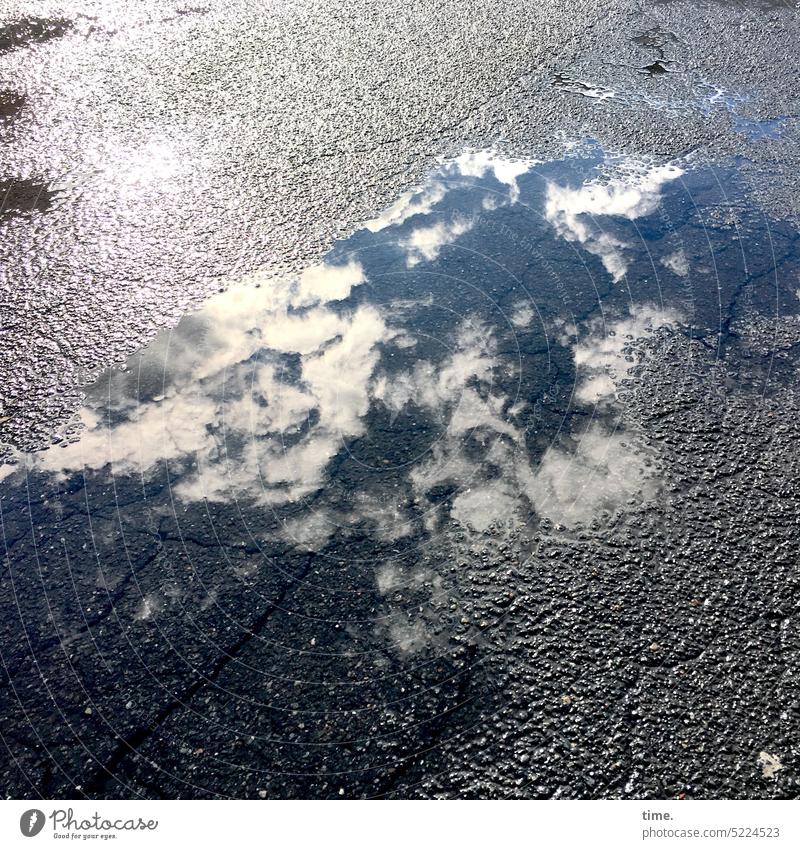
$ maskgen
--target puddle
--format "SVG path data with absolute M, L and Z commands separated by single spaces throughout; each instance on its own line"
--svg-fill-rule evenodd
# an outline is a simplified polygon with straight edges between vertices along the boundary
M 293 278 L 264 272 L 235 284 L 90 387 L 79 419 L 50 448 L 0 467 L 0 509 L 10 580 L 3 594 L 6 660 L 12 676 L 35 655 L 38 669 L 58 680 L 66 653 L 94 691 L 99 658 L 115 667 L 118 686 L 100 696 L 108 716 L 125 715 L 122 744 L 106 729 L 93 729 L 109 760 L 85 781 L 89 792 L 107 792 L 111 773 L 201 691 L 227 687 L 256 699 L 247 734 L 255 734 L 266 712 L 294 717 L 334 710 L 354 724 L 366 704 L 407 700 L 407 674 L 437 690 L 429 715 L 446 716 L 452 703 L 464 704 L 462 669 L 472 669 L 487 622 L 466 617 L 458 581 L 489 568 L 489 557 L 473 547 L 491 539 L 505 564 L 512 539 L 556 526 L 568 533 L 600 534 L 626 514 L 644 515 L 663 494 L 658 455 L 626 412 L 632 369 L 662 336 L 690 334 L 715 347 L 738 306 L 797 312 L 796 282 L 778 293 L 769 272 L 792 259 L 794 234 L 772 227 L 749 205 L 735 165 L 725 169 L 613 157 L 588 142 L 562 161 L 510 160 L 493 151 L 470 152 L 437 168 L 425 183 L 333 247 L 322 263 Z M 62 709 L 79 724 L 90 722 L 80 699 Z M 34 185 L 15 207 L 38 203 Z M 430 731 L 420 724 L 413 745 L 424 745 Z M 511 599 L 503 594 L 494 605 L 502 616 Z M 20 412 L 5 410 L 0 433 Z M 156 703 L 160 711 L 125 707 Z
M 525 525 L 544 515 L 569 525 L 564 497 L 587 502 L 573 511 L 584 523 L 636 496 L 638 490 L 615 464 L 628 463 L 635 479 L 645 471 L 618 448 L 620 419 L 613 414 L 618 382 L 626 377 L 626 345 L 664 326 L 713 335 L 742 279 L 768 272 L 772 259 L 749 240 L 749 222 L 710 227 L 701 210 L 740 195 L 733 173 L 610 158 L 591 146 L 582 154 L 560 162 L 512 162 L 485 150 L 442 165 L 428 182 L 333 248 L 323 263 L 294 278 L 259 275 L 220 294 L 91 388 L 77 424 L 56 439 L 63 444 L 4 468 L 6 499 L 22 471 L 45 487 L 100 488 L 153 481 L 171 503 L 257 504 L 269 509 L 271 535 L 291 544 L 285 526 L 313 513 L 316 549 L 355 527 L 371 527 L 380 538 L 418 545 L 453 514 L 462 525 L 482 529 L 511 516 Z M 4 211 L 45 208 L 48 196 L 38 184 L 16 182 L 5 187 Z M 556 492 L 551 463 L 590 469 L 589 476 Z

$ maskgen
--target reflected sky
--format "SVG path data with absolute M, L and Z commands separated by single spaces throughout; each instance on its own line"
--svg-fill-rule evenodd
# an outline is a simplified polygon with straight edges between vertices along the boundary
M 691 163 L 657 163 L 612 156 L 587 143 L 562 161 L 512 160 L 493 150 L 471 151 L 441 165 L 430 177 L 329 252 L 324 261 L 296 276 L 257 275 L 232 285 L 89 389 L 79 429 L 61 445 L 1 468 L 4 501 L 11 504 L 31 488 L 108 491 L 108 482 L 160 483 L 145 500 L 178 509 L 195 503 L 250 510 L 250 531 L 308 551 L 335 551 L 345 534 L 358 528 L 377 544 L 420 546 L 453 525 L 478 535 L 503 525 L 533 527 L 544 518 L 570 528 L 591 524 L 620 510 L 639 509 L 659 494 L 656 459 L 638 446 L 635 423 L 627 420 L 620 390 L 634 361 L 632 344 L 668 331 L 718 335 L 725 297 L 719 266 L 730 276 L 745 263 L 740 243 L 732 246 L 748 224 L 709 226 L 702 211 L 737 196 L 734 172 L 709 174 Z M 753 275 L 769 259 L 750 252 L 746 273 Z M 139 612 L 145 619 L 160 609 L 154 601 Z M 265 528 L 251 528 L 261 509 Z M 401 640 L 410 652 L 417 637 Z
M 434 757 L 437 728 L 458 734 L 506 703 L 508 669 L 493 644 L 537 662 L 521 696 L 525 706 L 562 647 L 570 681 L 580 656 L 565 611 L 582 580 L 597 586 L 600 600 L 615 547 L 625 553 L 630 530 L 669 535 L 676 452 L 670 441 L 653 439 L 652 419 L 666 432 L 661 374 L 697 374 L 743 339 L 753 372 L 796 382 L 795 359 L 765 360 L 747 334 L 754 313 L 774 334 L 775 316 L 797 316 L 796 235 L 787 224 L 766 222 L 749 200 L 736 163 L 711 171 L 691 161 L 664 163 L 613 156 L 587 142 L 561 161 L 509 160 L 496 151 L 473 151 L 440 165 L 423 184 L 331 248 L 320 263 L 292 276 L 266 271 L 235 282 L 88 388 L 80 419 L 57 435 L 60 443 L 0 468 L 0 527 L 6 557 L 0 599 L 6 725 L 52 731 L 61 760 L 78 759 L 68 793 L 101 794 L 140 774 L 155 797 L 153 762 L 175 763 L 175 774 L 211 786 L 217 769 L 238 788 L 248 770 L 278 772 L 280 782 L 352 769 L 363 742 L 363 769 L 383 768 L 393 736 Z M 553 643 L 543 642 L 518 625 L 546 616 Z M 638 581 L 640 561 L 626 554 L 622 581 Z M 94 767 L 75 744 L 73 732 L 92 745 Z M 589 638 L 593 648 L 619 627 L 612 623 Z M 45 794 L 61 779 L 45 777 Z
M 558 233 L 566 239 L 578 242 L 588 250 L 601 258 L 604 267 L 616 282 L 624 277 L 628 267 L 624 255 L 627 244 L 593 221 L 596 216 L 615 216 L 633 220 L 653 214 L 659 205 L 662 187 L 667 183 L 680 177 L 684 172 L 676 166 L 647 167 L 632 162 L 629 173 L 605 179 L 584 181 L 578 188 L 551 183 L 548 187 L 545 215 Z

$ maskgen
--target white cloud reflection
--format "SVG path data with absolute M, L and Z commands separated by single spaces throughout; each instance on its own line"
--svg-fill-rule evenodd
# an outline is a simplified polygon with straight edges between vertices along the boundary
M 350 313 L 336 313 L 324 303 L 344 298 L 365 279 L 360 265 L 353 261 L 345 266 L 318 265 L 293 281 L 273 281 L 261 288 L 245 285 L 212 298 L 201 311 L 186 318 L 172 333 L 162 336 L 142 352 L 136 382 L 124 374 L 111 375 L 113 424 L 108 426 L 101 406 L 83 408 L 84 431 L 78 443 L 36 455 L 35 464 L 60 474 L 110 466 L 114 474 L 142 473 L 166 461 L 180 473 L 172 493 L 186 500 L 224 500 L 245 494 L 273 504 L 293 500 L 322 487 L 325 466 L 341 449 L 342 440 L 362 434 L 369 402 L 368 383 L 379 356 L 375 345 L 391 336 L 377 308 L 362 305 Z M 143 380 L 159 380 L 160 393 L 140 404 L 137 391 Z M 292 379 L 276 356 L 287 353 L 299 359 L 299 379 Z M 126 393 L 126 381 L 133 384 L 131 394 Z
M 442 162 L 436 176 L 420 187 L 408 191 L 378 216 L 362 225 L 371 232 L 376 233 L 391 227 L 401 225 L 416 215 L 430 216 L 437 205 L 441 203 L 452 186 L 461 184 L 458 178 L 465 177 L 483 179 L 489 176 L 508 187 L 508 201 L 515 204 L 521 195 L 517 179 L 542 161 L 531 158 L 506 158 L 494 149 L 466 152 L 452 160 Z M 484 200 L 484 208 L 493 209 L 506 202 L 503 198 L 487 196 Z M 420 234 L 419 240 L 430 242 L 436 236 L 445 238 L 445 230 L 434 234 Z M 456 227 L 450 224 L 449 231 L 458 235 Z M 423 252 L 420 258 L 433 259 L 436 254 L 428 257 Z
M 514 420 L 523 408 L 492 388 L 494 370 L 502 366 L 491 332 L 485 327 L 464 322 L 449 357 L 439 365 L 420 360 L 410 372 L 377 376 L 374 396 L 395 412 L 412 403 L 430 409 L 445 426 L 441 437 L 432 446 L 426 459 L 411 470 L 410 479 L 419 498 L 442 484 L 455 487 L 450 516 L 457 522 L 480 533 L 493 525 L 522 523 L 532 507 L 538 515 L 568 526 L 589 522 L 597 516 L 652 498 L 660 488 L 652 458 L 635 446 L 635 435 L 624 431 L 618 422 L 605 425 L 597 422 L 549 447 L 538 463 L 532 462 L 523 427 Z M 626 376 L 630 367 L 624 349 L 634 340 L 646 337 L 659 327 L 679 321 L 678 312 L 638 304 L 623 318 L 606 326 L 595 322 L 573 347 L 579 379 L 577 401 L 610 404 L 615 398 L 618 381 Z M 434 530 L 440 510 L 431 506 L 427 526 Z M 476 454 L 475 442 L 483 447 Z
M 514 204 L 519 200 L 520 194 L 518 178 L 528 172 L 537 164 L 541 164 L 541 160 L 531 158 L 519 159 L 509 159 L 503 157 L 493 150 L 484 150 L 464 153 L 454 160 L 454 165 L 460 175 L 483 178 L 490 174 L 499 182 L 509 187 L 509 200 Z
M 466 233 L 473 227 L 474 222 L 460 217 L 455 217 L 449 222 L 437 222 L 433 224 L 419 227 L 413 230 L 408 238 L 404 239 L 400 242 L 401 247 L 407 251 L 407 266 L 412 267 L 424 261 L 432 261 L 437 258 L 442 248 L 455 242 L 457 238 Z
M 523 470 L 525 493 L 539 514 L 565 526 L 588 523 L 605 511 L 610 512 L 651 499 L 657 494 L 660 485 L 653 458 L 637 444 L 636 435 L 622 429 L 618 421 L 611 424 L 595 422 L 566 442 L 549 446 L 533 474 Z M 660 328 L 675 326 L 681 319 L 679 311 L 647 304 L 630 306 L 629 315 L 609 323 L 599 320 L 591 322 L 586 333 L 573 346 L 577 378 L 575 399 L 580 403 L 608 408 L 618 404 L 617 391 L 621 382 L 628 377 L 633 362 L 628 350 L 632 342 L 646 338 Z
M 688 260 L 683 249 L 679 249 L 660 260 L 661 264 L 679 277 L 687 277 L 689 273 L 689 265 Z
M 617 216 L 632 220 L 652 214 L 660 203 L 662 185 L 683 175 L 683 170 L 673 165 L 638 168 L 631 163 L 626 174 L 602 181 L 593 179 L 576 188 L 549 183 L 544 215 L 562 238 L 580 243 L 591 253 L 599 257 L 605 268 L 617 282 L 627 273 L 627 262 L 623 253 L 626 243 L 602 229 L 595 216 Z
M 536 471 L 529 479 L 525 491 L 538 513 L 566 526 L 589 522 L 604 511 L 612 512 L 625 506 L 629 501 L 635 504 L 654 497 L 658 489 L 658 481 L 652 474 L 651 461 L 641 449 L 634 447 L 631 436 L 623 433 L 608 432 L 598 425 L 593 425 L 577 437 L 573 448 L 550 447 L 545 453 Z
M 419 214 L 428 215 L 438 203 L 443 200 L 448 188 L 439 180 L 425 184 L 422 188 L 407 191 L 393 204 L 377 217 L 365 223 L 364 227 L 374 233 L 379 232 L 390 227 L 400 225 L 415 215 Z
M 346 442 L 366 433 L 365 418 L 372 402 L 382 403 L 394 416 L 413 404 L 440 425 L 441 436 L 408 474 L 409 488 L 420 502 L 440 483 L 454 485 L 450 516 L 460 525 L 482 531 L 499 522 L 524 522 L 532 510 L 567 525 L 585 521 L 638 497 L 650 497 L 657 487 L 646 455 L 631 450 L 625 435 L 597 424 L 550 447 L 537 465 L 532 462 L 524 418 L 525 404 L 500 392 L 494 377 L 509 364 L 499 355 L 493 329 L 469 317 L 458 327 L 449 355 L 440 363 L 420 358 L 402 372 L 379 371 L 380 346 L 388 342 L 413 354 L 417 341 L 409 321 L 388 326 L 409 304 L 332 309 L 366 281 L 363 267 L 353 259 L 344 265 L 319 264 L 293 279 L 258 277 L 211 299 L 201 311 L 185 318 L 172 333 L 160 336 L 138 357 L 138 372 L 114 372 L 106 378 L 112 404 L 92 402 L 82 412 L 85 429 L 79 441 L 35 455 L 33 465 L 62 475 L 108 467 L 116 475 L 144 474 L 168 461 L 174 496 L 184 500 L 230 501 L 243 495 L 270 506 L 296 501 L 324 487 L 326 468 Z M 632 220 L 656 210 L 662 186 L 683 172 L 666 165 L 574 188 L 548 185 L 545 215 L 558 234 L 598 255 L 616 280 L 626 273 L 625 244 L 600 230 L 592 216 L 615 215 Z M 485 151 L 467 153 L 447 164 L 422 189 L 408 193 L 365 227 L 374 233 L 436 211 L 436 219 L 409 226 L 398 239 L 409 267 L 432 259 L 475 225 L 474 219 L 435 210 L 456 178 L 493 178 L 509 191 L 492 193 L 503 204 L 519 200 L 519 177 L 536 165 L 536 160 L 511 161 Z M 575 400 L 584 404 L 610 404 L 627 369 L 624 345 L 678 319 L 674 312 L 641 305 L 608 327 L 594 323 L 576 343 L 562 331 L 562 344 L 572 344 L 578 376 Z M 284 538 L 314 549 L 323 546 L 339 526 L 367 522 L 377 538 L 391 542 L 412 533 L 419 518 L 402 498 L 379 503 L 370 493 L 354 492 L 348 510 L 292 519 L 282 530 Z M 530 327 L 536 315 L 527 303 L 516 303 L 511 316 L 512 327 Z M 430 504 L 425 526 L 433 530 L 444 508 Z M 417 635 L 397 635 L 399 645 L 414 644 Z M 139 392 L 142 385 L 158 391 Z
M 617 321 L 606 323 L 598 319 L 590 324 L 588 333 L 574 345 L 574 356 L 578 379 L 575 394 L 576 400 L 586 404 L 609 404 L 615 401 L 619 382 L 625 378 L 632 365 L 626 358 L 625 349 L 632 341 L 646 337 L 661 327 L 672 327 L 680 321 L 680 314 L 675 310 L 648 304 L 631 305 L 629 315 Z
M 535 315 L 533 309 L 527 304 L 523 302 L 516 305 L 511 316 L 511 322 L 515 327 L 520 328 L 526 327 L 530 325 Z

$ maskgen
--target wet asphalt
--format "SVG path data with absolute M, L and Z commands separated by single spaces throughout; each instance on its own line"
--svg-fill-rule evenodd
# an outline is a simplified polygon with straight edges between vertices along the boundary
M 303 513 L 265 514 L 262 505 L 195 499 L 174 507 L 175 467 L 147 476 L 61 476 L 12 485 L 3 477 L 3 690 L 0 732 L 9 756 L 0 775 L 6 797 L 181 797 L 796 798 L 800 787 L 797 478 L 800 470 L 796 350 L 798 136 L 798 20 L 793 5 L 770 3 L 612 3 L 529 3 L 210 3 L 202 4 L 3 4 L 0 13 L 0 443 L 6 459 L 17 461 L 74 437 L 84 389 L 202 304 L 255 273 L 291 278 L 424 181 L 441 159 L 492 147 L 508 158 L 560 159 L 576 141 L 594 140 L 610 153 L 691 163 L 712 176 L 693 190 L 709 242 L 690 256 L 696 265 L 712 266 L 721 291 L 676 294 L 689 326 L 632 343 L 623 425 L 658 468 L 659 490 L 586 521 L 534 518 L 475 529 L 450 521 L 415 531 L 410 544 L 352 527 L 335 543 L 288 541 L 280 528 Z M 368 422 L 372 443 L 358 442 L 356 460 L 400 468 L 431 435 L 402 409 Z M 526 392 L 543 400 L 544 427 L 562 428 L 577 378 L 567 354 Z M 360 466 L 338 456 L 312 509 L 330 512 L 373 485 Z M 455 349 L 455 328 L 408 324 Z M 425 491 L 426 504 L 453 506 L 455 494 L 440 484 Z M 597 264 L 597 305 L 614 304 L 614 289 Z M 555 272 L 568 280 L 580 272 L 556 256 Z M 528 341 L 529 363 L 542 363 L 538 337 Z M 530 455 L 543 459 L 545 442 L 528 439 Z M 736 237 L 746 246 L 740 255 L 719 248 Z M 688 226 L 677 199 L 668 221 Z M 491 467 L 480 443 L 464 449 Z M 163 599 L 151 628 L 150 596 Z M 590 324 L 590 306 L 572 311 Z

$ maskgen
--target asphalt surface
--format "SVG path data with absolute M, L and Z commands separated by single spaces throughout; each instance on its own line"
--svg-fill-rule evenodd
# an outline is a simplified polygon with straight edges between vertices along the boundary
M 594 3 L 428 3 L 409 8 L 361 3 L 183 4 L 4 4 L 0 13 L 1 207 L 0 436 L 8 465 L 2 466 L 3 610 L 2 792 L 11 797 L 623 797 L 794 798 L 798 795 L 797 446 L 798 252 L 796 248 L 798 23 L 795 8 L 774 4 L 614 3 L 599 16 Z M 203 398 L 228 399 L 228 378 L 255 363 L 271 368 L 271 390 L 306 387 L 304 423 L 275 429 L 299 469 L 270 480 L 263 432 L 206 416 Z M 283 306 L 327 330 L 309 351 L 259 300 L 243 309 L 219 290 L 275 292 L 335 246 L 326 261 L 340 269 L 356 256 L 366 272 L 330 303 L 296 293 Z M 430 202 L 440 160 L 491 147 L 495 163 L 549 160 L 562 195 L 550 196 L 520 167 L 522 217 L 514 176 L 465 162 L 445 180 L 467 180 L 418 210 L 434 228 L 421 237 L 394 204 L 415 186 Z M 613 223 L 574 187 L 631 179 L 642 197 Z M 192 404 L 171 408 L 170 424 L 130 452 L 126 425 L 191 394 Z M 571 216 L 580 201 L 616 242 Z M 227 431 L 223 483 L 219 449 L 194 440 Z M 108 367 L 121 364 L 155 338 L 150 349 L 82 394 Z M 104 455 L 97 421 L 120 435 Z M 669 162 L 683 171 L 680 183 L 656 170 Z M 574 467 L 599 470 L 597 480 L 570 473 Z

